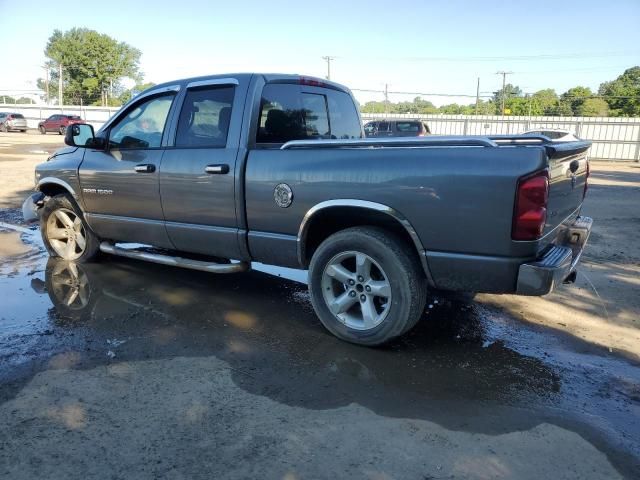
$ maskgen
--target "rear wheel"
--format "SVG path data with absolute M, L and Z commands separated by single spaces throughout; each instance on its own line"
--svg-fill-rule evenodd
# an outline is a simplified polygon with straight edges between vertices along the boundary
M 336 233 L 325 240 L 314 253 L 309 270 L 309 281 L 312 303 L 317 314 L 325 327 L 336 336 L 350 342 L 370 346 L 381 345 L 406 332 L 414 326 L 422 314 L 426 300 L 427 285 L 426 280 L 412 251 L 402 240 L 390 232 L 374 227 L 355 227 Z
M 59 134 L 61 135 L 65 135 L 66 129 L 66 127 L 62 126 L 59 129 Z
M 0 124 L 0 132 L 8 132 L 8 129 L 5 124 Z
M 43 208 L 40 220 L 41 232 L 45 246 L 51 256 L 59 257 L 65 260 L 81 263 L 89 261 L 96 256 L 99 251 L 99 238 L 94 234 L 86 223 L 79 208 L 68 194 L 59 194 L 48 200 Z
M 46 134 L 46 130 L 44 126 L 40 125 L 38 129 L 39 129 L 39 131 L 42 135 Z

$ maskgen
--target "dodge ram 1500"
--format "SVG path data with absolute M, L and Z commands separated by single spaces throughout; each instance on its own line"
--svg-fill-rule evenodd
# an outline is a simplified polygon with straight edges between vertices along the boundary
M 131 100 L 96 133 L 89 124 L 72 125 L 65 133 L 66 146 L 36 168 L 36 192 L 24 202 L 25 218 L 39 219 L 44 243 L 50 254 L 70 261 L 87 262 L 101 252 L 218 273 L 240 272 L 249 268 L 252 261 L 307 270 L 313 308 L 327 329 L 340 338 L 365 345 L 379 345 L 408 331 L 421 317 L 429 289 L 538 295 L 548 294 L 559 282 L 575 279 L 575 269 L 590 232 L 592 220 L 579 214 L 587 187 L 589 142 L 580 141 L 556 143 L 543 136 L 432 136 L 420 138 L 366 139 L 352 92 L 339 84 L 308 77 L 268 74 L 233 74 L 180 80 L 153 87 Z M 141 248 L 124 248 L 123 243 L 141 243 Z

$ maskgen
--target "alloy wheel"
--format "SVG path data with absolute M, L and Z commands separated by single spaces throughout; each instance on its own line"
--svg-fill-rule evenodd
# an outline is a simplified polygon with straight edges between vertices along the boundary
M 76 213 L 68 209 L 60 208 L 52 212 L 47 221 L 46 228 L 46 235 L 49 243 L 58 256 L 66 260 L 76 260 L 83 254 L 86 248 L 86 232 L 82 221 Z
M 387 275 L 378 263 L 368 255 L 358 251 L 347 251 L 334 256 L 327 264 L 323 272 L 321 284 L 323 296 L 327 306 L 336 318 L 348 327 L 359 330 L 369 330 L 378 326 L 388 315 L 391 305 L 391 286 Z

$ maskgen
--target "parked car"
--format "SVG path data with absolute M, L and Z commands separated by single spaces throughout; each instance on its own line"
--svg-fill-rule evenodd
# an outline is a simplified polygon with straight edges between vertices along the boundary
M 63 136 L 67 128 L 70 125 L 80 123 L 84 123 L 80 116 L 74 115 L 69 115 L 55 114 L 44 120 L 39 123 L 38 128 L 41 134 L 45 134 L 48 132 L 55 132 Z
M 571 132 L 566 130 L 554 129 L 537 129 L 535 130 L 530 130 L 523 132 L 523 135 L 541 135 L 545 136 L 549 138 L 555 142 L 571 142 L 581 140 Z
M 419 120 L 380 120 L 367 122 L 363 128 L 367 137 L 418 137 L 432 134 L 427 124 Z
M 0 131 L 4 132 L 8 132 L 12 130 L 17 130 L 22 132 L 26 132 L 27 128 L 27 122 L 25 118 L 22 114 L 9 112 L 0 112 Z
M 407 332 L 421 318 L 430 289 L 545 295 L 563 281 L 574 281 L 575 271 L 593 222 L 579 213 L 587 188 L 589 142 L 580 141 L 557 144 L 540 137 L 521 142 L 522 136 L 397 138 L 364 138 L 360 117 L 350 90 L 338 84 L 314 78 L 271 74 L 239 74 L 186 79 L 155 86 L 133 98 L 96 133 L 89 124 L 71 125 L 64 138 L 67 146 L 36 168 L 37 191 L 24 201 L 23 210 L 27 222 L 38 219 L 48 254 L 79 263 L 96 259 L 99 252 L 215 273 L 241 272 L 250 268 L 252 261 L 307 270 L 312 305 L 325 327 L 339 338 L 365 345 L 379 345 Z

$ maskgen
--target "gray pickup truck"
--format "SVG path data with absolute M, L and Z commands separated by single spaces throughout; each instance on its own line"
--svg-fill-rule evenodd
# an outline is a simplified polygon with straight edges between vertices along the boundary
M 364 345 L 379 345 L 407 332 L 421 317 L 429 289 L 540 295 L 548 294 L 559 282 L 574 280 L 576 266 L 590 232 L 592 219 L 580 215 L 589 169 L 587 158 L 588 142 L 555 143 L 543 136 L 435 136 L 420 138 L 365 139 L 357 106 L 349 90 L 339 84 L 308 77 L 268 74 L 237 74 L 186 79 L 155 86 L 132 99 L 96 133 L 90 125 L 80 124 L 66 130 L 66 146 L 36 168 L 36 192 L 26 200 L 23 208 L 26 219 L 39 219 L 44 243 L 51 255 L 78 262 L 93 260 L 99 252 L 217 273 L 241 272 L 249 268 L 252 261 L 307 270 L 313 308 L 327 329 L 340 338 Z

